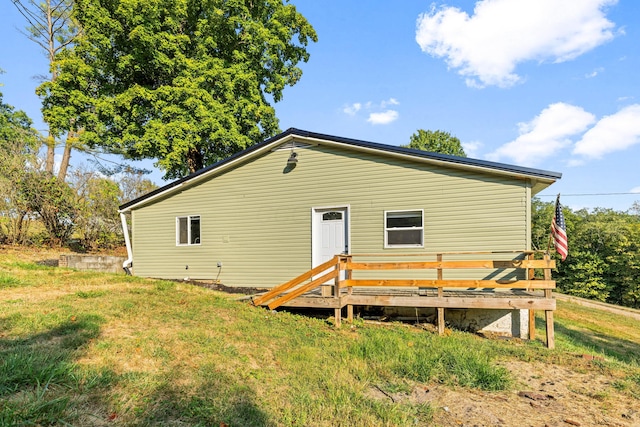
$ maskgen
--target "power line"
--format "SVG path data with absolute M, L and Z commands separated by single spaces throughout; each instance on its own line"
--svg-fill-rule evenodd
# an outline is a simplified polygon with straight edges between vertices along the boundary
M 569 194 L 561 193 L 561 197 L 572 197 L 593 196 L 607 196 L 630 195 L 636 195 L 640 197 L 640 192 L 617 192 L 615 193 L 579 193 Z M 556 197 L 558 194 L 539 194 L 535 197 Z

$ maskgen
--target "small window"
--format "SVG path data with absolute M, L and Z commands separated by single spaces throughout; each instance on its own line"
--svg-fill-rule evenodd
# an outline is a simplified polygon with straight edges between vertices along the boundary
M 385 211 L 385 248 L 404 247 L 423 247 L 424 243 L 423 210 L 414 210 L 412 211 Z
M 200 245 L 200 216 L 186 216 L 176 218 L 177 245 Z
M 323 221 L 342 220 L 342 212 L 337 211 L 330 211 L 332 212 L 327 212 L 322 215 L 322 219 Z

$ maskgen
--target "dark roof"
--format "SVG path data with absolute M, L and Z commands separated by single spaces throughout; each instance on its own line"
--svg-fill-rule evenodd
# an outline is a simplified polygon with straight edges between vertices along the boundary
M 260 143 L 256 144 L 223 160 L 217 162 L 194 173 L 170 183 L 120 206 L 120 211 L 166 191 L 181 184 L 192 180 L 210 171 L 218 168 L 238 158 L 243 157 L 265 146 L 291 135 L 328 141 L 358 147 L 393 153 L 409 155 L 418 158 L 429 159 L 448 163 L 482 168 L 510 173 L 520 174 L 554 181 L 561 178 L 561 173 L 501 163 L 437 153 L 348 138 L 312 132 L 294 128 L 290 128 L 285 131 Z

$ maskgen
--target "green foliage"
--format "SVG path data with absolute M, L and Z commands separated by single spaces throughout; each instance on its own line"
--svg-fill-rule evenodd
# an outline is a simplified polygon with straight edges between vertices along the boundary
M 26 218 L 28 211 L 26 204 L 19 191 L 17 183 L 23 180 L 28 170 L 37 164 L 36 155 L 39 138 L 37 133 L 31 126 L 31 119 L 22 111 L 17 111 L 11 106 L 2 102 L 2 93 L 0 93 L 0 195 L 0 219 L 0 242 L 16 243 L 21 244 L 27 241 L 28 222 Z
M 59 53 L 54 68 L 58 75 L 55 82 L 44 83 L 38 91 L 44 98 L 44 115 L 56 133 L 64 132 L 72 122 L 79 132 L 80 139 L 93 147 L 99 146 L 133 159 L 156 158 L 166 178 L 177 178 L 193 172 L 277 133 L 278 121 L 268 99 L 279 102 L 286 86 L 298 83 L 302 73 L 297 63 L 308 60 L 307 43 L 318 40 L 315 31 L 295 7 L 280 0 L 259 0 L 254 2 L 214 0 L 197 1 L 177 0 L 160 2 L 84 0 L 75 2 L 74 17 L 83 29 L 72 50 Z
M 410 137 L 410 143 L 407 145 L 403 145 L 403 147 L 444 154 L 462 157 L 466 157 L 466 155 L 459 139 L 448 132 L 438 130 L 434 131 L 420 129 Z
M 118 212 L 118 207 L 120 195 L 119 185 L 110 179 L 99 176 L 97 173 L 76 169 L 72 175 L 72 184 L 77 196 L 78 215 L 75 221 L 76 228 L 82 248 L 92 250 L 100 248 L 111 248 L 122 242 L 122 232 Z
M 568 294 L 636 308 L 640 308 L 640 215 L 629 212 L 621 212 L 599 208 L 589 211 L 584 209 L 575 211 L 563 206 L 569 243 L 569 254 L 565 262 L 557 261 L 558 268 L 557 279 L 559 289 Z M 544 203 L 535 198 L 532 207 L 532 244 L 534 249 L 546 250 L 549 243 L 550 227 L 554 206 L 554 202 Z
M 26 174 L 24 178 L 20 183 L 20 192 L 29 211 L 36 212 L 39 216 L 48 234 L 48 239 L 50 244 L 59 246 L 67 242 L 73 232 L 78 214 L 74 193 L 67 184 L 58 180 L 46 172 L 33 171 Z

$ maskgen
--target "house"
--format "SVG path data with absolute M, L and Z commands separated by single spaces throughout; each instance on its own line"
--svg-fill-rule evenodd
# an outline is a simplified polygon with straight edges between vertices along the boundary
M 280 134 L 199 171 L 122 205 L 120 211 L 127 239 L 128 259 L 125 264 L 135 275 L 154 278 L 218 280 L 227 286 L 274 287 L 340 253 L 368 253 L 397 254 L 457 251 L 523 251 L 531 248 L 531 198 L 561 177 L 559 173 L 468 158 L 464 158 L 327 135 L 292 128 Z M 130 240 L 124 215 L 130 215 Z

